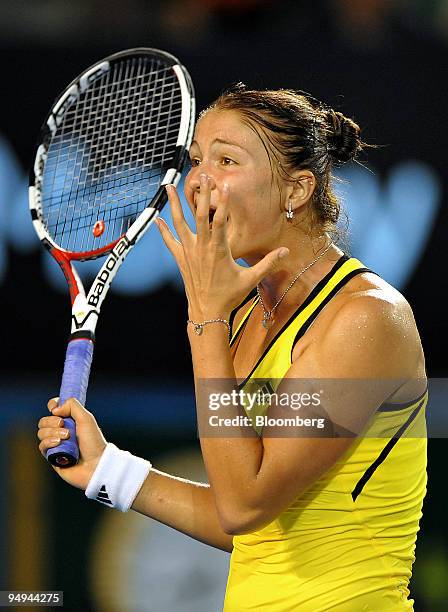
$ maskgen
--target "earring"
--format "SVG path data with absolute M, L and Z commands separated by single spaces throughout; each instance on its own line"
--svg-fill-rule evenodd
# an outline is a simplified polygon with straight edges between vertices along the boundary
M 288 209 L 286 213 L 286 218 L 289 220 L 293 218 L 294 217 L 294 213 L 292 209 L 292 204 L 290 200 L 288 202 Z

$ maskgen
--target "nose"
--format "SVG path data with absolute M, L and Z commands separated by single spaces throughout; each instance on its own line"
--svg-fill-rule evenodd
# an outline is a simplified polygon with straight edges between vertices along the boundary
M 204 167 L 202 163 L 200 166 L 194 167 L 190 170 L 188 178 L 189 188 L 194 192 L 199 192 L 201 187 L 201 174 L 207 176 L 210 181 L 210 186 L 211 190 L 216 189 L 216 183 L 212 174 L 210 174 Z
M 208 174 L 205 175 L 208 177 L 210 184 L 211 191 L 212 190 L 216 188 L 216 184 L 214 179 L 212 175 Z

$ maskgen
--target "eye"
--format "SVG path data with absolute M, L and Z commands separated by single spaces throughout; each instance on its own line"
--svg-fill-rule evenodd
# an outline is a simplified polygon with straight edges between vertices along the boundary
M 227 165 L 231 165 L 235 163 L 231 158 L 227 157 L 222 157 L 221 161 L 222 165 L 229 166 Z
M 200 165 L 201 161 L 199 158 L 191 158 L 190 160 L 191 166 L 195 167 Z

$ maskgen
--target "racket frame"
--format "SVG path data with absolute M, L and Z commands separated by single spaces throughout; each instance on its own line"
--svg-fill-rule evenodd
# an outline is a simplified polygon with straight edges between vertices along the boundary
M 60 402 L 67 400 L 62 388 L 70 388 L 78 400 L 84 404 L 93 353 L 95 331 L 101 307 L 117 271 L 132 249 L 159 215 L 167 201 L 166 184 L 178 185 L 187 157 L 193 134 L 195 115 L 195 97 L 191 79 L 185 67 L 171 54 L 153 48 L 136 48 L 119 52 L 95 63 L 70 83 L 54 103 L 41 129 L 41 143 L 38 147 L 30 178 L 29 197 L 30 213 L 35 230 L 41 242 L 60 266 L 67 281 L 72 305 L 71 328 L 61 388 Z M 46 143 L 57 131 L 70 107 L 90 85 L 112 67 L 113 63 L 130 56 L 135 57 L 141 55 L 153 55 L 169 62 L 178 80 L 182 100 L 180 124 L 172 166 L 167 169 L 156 194 L 123 235 L 100 249 L 81 252 L 71 252 L 58 246 L 48 233 L 43 220 L 41 191 L 43 179 L 43 170 L 47 156 L 48 147 Z M 65 424 L 70 432 L 70 439 L 47 452 L 47 460 L 60 467 L 67 467 L 77 462 L 79 455 L 76 439 L 76 431 L 72 419 L 65 419 Z M 93 259 L 106 256 L 87 294 L 73 262 Z M 63 383 L 69 370 L 83 369 L 83 381 L 76 385 Z

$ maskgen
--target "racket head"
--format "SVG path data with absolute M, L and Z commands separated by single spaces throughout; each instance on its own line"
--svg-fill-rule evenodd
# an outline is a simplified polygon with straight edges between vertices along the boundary
M 194 126 L 195 104 L 192 81 L 187 71 L 174 56 L 156 49 L 138 48 L 119 52 L 98 61 L 73 80 L 55 101 L 41 128 L 40 140 L 30 178 L 30 206 L 33 223 L 41 241 L 53 254 L 57 250 L 60 264 L 62 253 L 65 259 L 85 260 L 107 255 L 126 234 L 132 242 L 141 232 L 142 218 L 149 218 L 144 212 L 149 206 L 159 211 L 167 201 L 164 185 L 171 182 L 177 183 L 186 161 Z
M 130 249 L 149 226 L 167 201 L 164 185 L 178 182 L 186 160 L 194 129 L 195 105 L 193 86 L 187 71 L 174 56 L 156 49 L 138 48 L 119 52 L 97 62 L 72 81 L 54 103 L 41 129 L 39 144 L 30 177 L 30 210 L 35 229 L 42 242 L 62 268 L 67 280 L 72 302 L 72 331 L 67 351 L 60 393 L 60 403 L 74 396 L 84 405 L 92 359 L 94 331 L 101 304 L 113 278 Z M 47 451 L 47 460 L 63 468 L 75 464 L 79 455 L 74 421 L 67 417 L 65 423 L 70 432 L 70 439 Z M 107 255 L 87 296 L 72 261 L 91 259 Z

